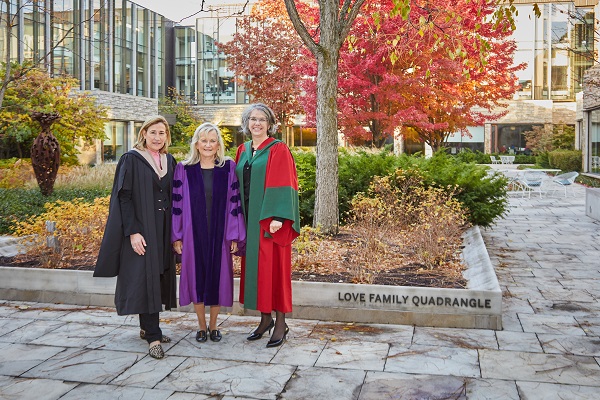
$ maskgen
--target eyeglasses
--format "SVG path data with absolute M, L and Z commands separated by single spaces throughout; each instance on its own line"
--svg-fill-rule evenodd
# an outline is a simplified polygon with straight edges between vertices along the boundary
M 253 123 L 254 123 L 258 122 L 262 124 L 267 122 L 267 119 L 263 118 L 258 118 L 252 117 L 248 120 Z

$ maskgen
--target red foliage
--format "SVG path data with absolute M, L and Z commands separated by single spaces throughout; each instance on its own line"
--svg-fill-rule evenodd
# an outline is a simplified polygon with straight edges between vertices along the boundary
M 351 142 L 371 141 L 376 146 L 382 145 L 385 139 L 393 135 L 395 127 L 413 128 L 402 133 L 417 132 L 419 139 L 438 149 L 450 133 L 460 131 L 466 133 L 466 127 L 480 125 L 486 120 L 500 117 L 504 112 L 492 112 L 503 106 L 500 101 L 511 97 L 518 87 L 514 72 L 524 67 L 513 65 L 513 55 L 516 49 L 515 43 L 507 39 L 511 35 L 510 24 L 504 22 L 495 27 L 490 20 L 495 8 L 495 2 L 490 0 L 440 0 L 433 3 L 426 0 L 412 1 L 409 17 L 405 21 L 400 15 L 392 16 L 392 0 L 366 3 L 341 51 L 339 67 L 339 127 Z M 301 100 L 310 122 L 314 123 L 316 96 L 315 80 L 308 78 L 301 82 L 305 93 Z M 316 77 L 316 65 L 307 52 L 296 68 L 303 77 Z M 318 20 L 315 8 L 311 17 Z

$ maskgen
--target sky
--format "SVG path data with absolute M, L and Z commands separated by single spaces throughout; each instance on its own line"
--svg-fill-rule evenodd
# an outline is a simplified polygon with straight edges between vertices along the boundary
M 133 2 L 156 12 L 172 20 L 177 22 L 199 11 L 202 6 L 202 0 L 131 0 Z M 244 4 L 246 0 L 204 0 L 204 9 L 207 9 L 209 5 L 215 6 L 227 4 Z M 200 13 L 194 17 L 183 20 L 180 24 L 187 25 L 193 25 L 196 17 L 200 17 Z

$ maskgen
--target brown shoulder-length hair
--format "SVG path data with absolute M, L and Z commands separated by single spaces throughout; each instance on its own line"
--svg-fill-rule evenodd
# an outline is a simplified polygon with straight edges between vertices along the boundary
M 162 123 L 165 125 L 167 138 L 164 145 L 160 150 L 160 153 L 167 153 L 169 145 L 171 145 L 171 137 L 170 128 L 168 122 L 163 116 L 157 115 L 156 116 L 152 116 L 146 119 L 138 133 L 137 139 L 134 145 L 134 148 L 143 151 L 147 148 L 145 139 L 143 134 L 153 125 L 158 123 Z

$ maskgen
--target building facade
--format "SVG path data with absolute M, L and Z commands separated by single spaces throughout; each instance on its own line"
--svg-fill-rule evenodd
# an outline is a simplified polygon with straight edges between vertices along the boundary
M 166 94 L 168 77 L 173 75 L 173 68 L 165 61 L 167 44 L 173 41 L 173 22 L 154 12 L 127 0 L 46 0 L 42 1 L 10 0 L 8 10 L 5 2 L 0 2 L 2 16 L 12 21 L 9 29 L 4 21 L 0 27 L 0 59 L 4 60 L 10 39 L 10 57 L 12 61 L 36 63 L 53 75 L 69 74 L 80 81 L 80 90 L 93 92 L 99 103 L 108 107 L 110 120 L 105 127 L 107 139 L 102 143 L 96 143 L 96 155 L 84 154 L 84 161 L 91 162 L 114 161 L 132 146 L 138 129 L 146 117 L 158 113 L 158 99 Z
M 450 138 L 449 145 L 455 151 L 466 147 L 488 153 L 512 152 L 516 153 L 527 152 L 523 133 L 532 130 L 534 125 L 550 129 L 557 124 L 577 125 L 576 96 L 583 91 L 584 72 L 594 65 L 597 54 L 598 38 L 595 31 L 596 0 L 568 1 L 546 1 L 514 0 L 518 13 L 515 17 L 516 28 L 513 37 L 517 44 L 515 64 L 526 63 L 526 69 L 517 72 L 520 88 L 513 98 L 507 102 L 507 114 L 500 119 L 487 122 L 481 127 L 470 127 L 471 138 L 457 134 Z M 541 14 L 536 18 L 533 8 L 534 3 L 538 4 Z

